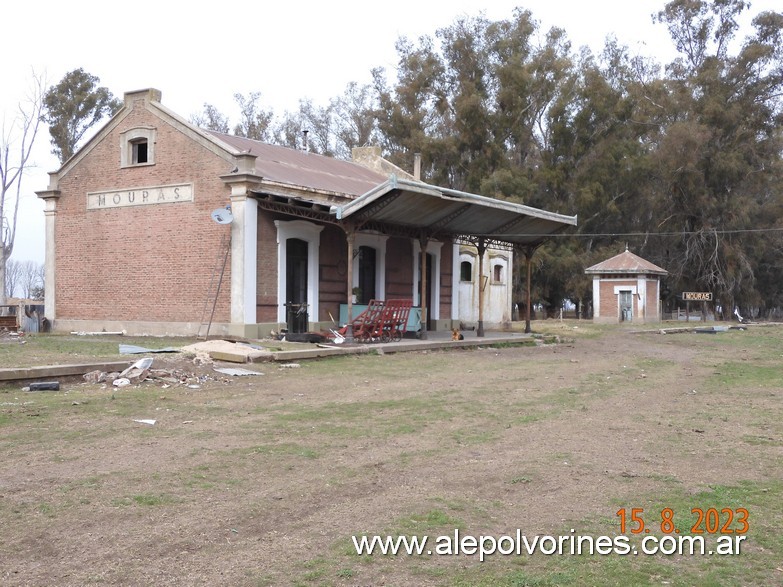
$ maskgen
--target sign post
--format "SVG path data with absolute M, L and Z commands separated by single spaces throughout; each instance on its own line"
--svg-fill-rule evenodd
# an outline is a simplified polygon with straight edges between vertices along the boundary
M 701 302 L 701 320 L 706 322 L 707 310 L 707 302 L 713 301 L 713 296 L 712 292 L 682 292 L 682 300 L 686 302 L 686 320 L 690 321 L 689 315 L 690 301 L 696 301 Z

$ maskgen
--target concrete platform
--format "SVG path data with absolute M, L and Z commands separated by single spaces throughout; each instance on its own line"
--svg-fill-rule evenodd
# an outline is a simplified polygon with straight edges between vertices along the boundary
M 405 338 L 398 342 L 380 343 L 329 345 L 305 345 L 300 349 L 274 352 L 265 360 L 280 361 L 292 361 L 334 356 L 339 356 L 355 354 L 366 354 L 381 350 L 384 354 L 392 353 L 455 348 L 473 348 L 498 344 L 505 344 L 534 345 L 541 336 L 535 336 L 531 334 L 499 332 L 487 332 L 484 337 L 479 338 L 472 332 L 463 333 L 465 340 L 457 341 L 451 341 L 451 332 L 430 332 L 426 340 Z
M 535 345 L 544 339 L 541 335 L 507 332 L 486 332 L 484 337 L 478 338 L 474 332 L 465 331 L 463 341 L 451 341 L 451 332 L 428 332 L 428 339 L 405 338 L 398 342 L 361 344 L 321 345 L 301 343 L 301 348 L 270 353 L 260 357 L 250 358 L 250 362 L 287 362 L 335 356 L 369 354 L 374 352 L 393 353 L 455 348 L 473 348 L 501 344 Z M 124 361 L 29 367 L 7 368 L 0 369 L 0 382 L 7 381 L 39 380 L 70 376 L 80 376 L 90 371 L 99 370 L 109 372 L 123 370 L 139 358 Z

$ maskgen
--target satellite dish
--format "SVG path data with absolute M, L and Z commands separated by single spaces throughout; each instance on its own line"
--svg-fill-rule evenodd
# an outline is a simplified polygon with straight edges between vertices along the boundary
M 230 224 L 233 220 L 233 216 L 231 212 L 228 208 L 219 208 L 212 211 L 211 217 L 216 223 L 221 224 Z

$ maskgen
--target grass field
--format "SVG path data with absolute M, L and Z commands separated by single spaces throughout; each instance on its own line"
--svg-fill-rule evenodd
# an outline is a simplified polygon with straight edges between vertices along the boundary
M 783 380 L 783 328 L 772 326 L 713 334 L 663 335 L 581 323 L 533 323 L 537 331 L 566 338 L 564 344 L 352 356 L 304 362 L 296 370 L 273 364 L 254 365 L 262 377 L 222 377 L 179 356 L 154 355 L 155 366 L 194 370 L 198 386 L 145 383 L 121 388 L 63 380 L 60 392 L 24 392 L 21 384 L 0 385 L 0 582 L 4 585 L 407 585 L 459 586 L 706 585 L 783 585 Z M 428 536 L 431 551 L 438 536 L 454 536 L 455 530 L 463 537 L 564 536 L 566 554 L 480 554 L 358 555 L 352 536 Z M 42 335 L 28 337 L 26 344 L 0 343 L 0 367 L 118 359 L 116 338 Z M 740 555 L 642 554 L 643 538 L 702 537 L 712 551 L 722 535 L 731 545 L 746 524 Z M 569 537 L 621 536 L 621 511 L 626 517 L 626 535 L 639 554 L 569 554 Z M 122 342 L 158 347 L 183 345 L 192 340 L 123 338 Z

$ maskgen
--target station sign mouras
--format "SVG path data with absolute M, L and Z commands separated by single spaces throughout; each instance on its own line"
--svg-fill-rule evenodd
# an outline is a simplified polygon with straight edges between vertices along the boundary
M 685 301 L 712 301 L 713 297 L 712 292 L 682 292 L 682 299 Z
M 87 210 L 133 206 L 150 205 L 193 201 L 193 184 L 183 184 L 167 185 L 98 192 L 87 193 Z

